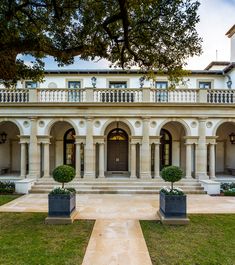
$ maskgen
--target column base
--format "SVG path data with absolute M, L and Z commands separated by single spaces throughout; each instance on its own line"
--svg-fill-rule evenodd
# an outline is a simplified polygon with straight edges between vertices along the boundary
M 43 175 L 42 178 L 51 178 L 51 176 L 49 175 Z
M 154 175 L 153 178 L 156 179 L 160 179 L 162 177 L 159 175 Z
M 189 176 L 185 176 L 185 179 L 192 179 L 192 176 L 190 174 Z
M 136 179 L 138 177 L 136 175 L 132 175 L 131 174 L 130 179 Z
M 204 173 L 197 172 L 196 174 L 196 178 L 200 180 L 205 180 L 209 179 L 209 175 L 208 177 L 207 173 L 202 172 Z
M 104 175 L 100 175 L 99 174 L 98 179 L 104 179 L 106 177 Z
M 83 179 L 95 179 L 95 173 L 93 172 L 86 172 L 88 173 L 84 173 L 84 175 Z
M 151 173 L 149 172 L 141 172 L 140 174 L 140 178 L 143 179 L 151 179 Z
M 75 176 L 75 180 L 76 178 L 81 179 L 81 175 L 80 174 L 76 174 Z

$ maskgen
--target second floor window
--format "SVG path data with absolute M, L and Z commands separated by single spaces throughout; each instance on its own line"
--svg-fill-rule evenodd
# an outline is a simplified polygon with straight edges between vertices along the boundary
M 127 88 L 127 82 L 109 82 L 109 88 Z
M 68 88 L 72 89 L 76 89 L 81 88 L 81 82 L 79 81 L 68 81 Z
M 167 89 L 168 87 L 168 82 L 166 81 L 156 81 L 155 84 L 155 88 L 160 89 Z
M 37 82 L 31 81 L 26 81 L 25 84 L 25 88 L 37 88 Z
M 199 88 L 202 89 L 211 89 L 211 82 L 199 82 Z

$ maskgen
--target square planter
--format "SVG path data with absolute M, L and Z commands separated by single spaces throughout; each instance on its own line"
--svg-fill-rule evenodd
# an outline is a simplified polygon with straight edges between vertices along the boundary
M 169 218 L 186 218 L 187 216 L 186 209 L 187 211 L 186 204 L 186 195 L 166 195 L 165 193 L 161 192 L 160 193 L 160 212 L 164 217 Z
M 76 208 L 76 193 L 71 193 L 73 194 L 49 194 L 48 197 L 48 216 L 51 217 L 70 217 L 73 212 Z

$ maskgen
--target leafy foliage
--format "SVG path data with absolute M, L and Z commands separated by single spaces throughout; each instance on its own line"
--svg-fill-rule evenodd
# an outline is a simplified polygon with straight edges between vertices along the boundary
M 200 21 L 197 12 L 200 1 L 188 0 L 99 0 L 36 0 L 32 1 L 26 0 L 0 0 L 0 77 L 8 86 L 20 79 L 27 79 L 40 80 L 43 76 L 43 58 L 48 55 L 53 56 L 59 65 L 70 64 L 74 62 L 74 56 L 80 56 L 81 59 L 90 60 L 97 58 L 104 58 L 111 62 L 113 66 L 125 68 L 136 66 L 148 71 L 155 70 L 162 72 L 167 71 L 171 78 L 176 78 L 181 74 L 181 70 L 187 58 L 201 53 L 201 40 L 198 36 L 195 26 Z M 26 65 L 19 59 L 18 55 L 31 55 L 37 60 L 31 65 Z
M 184 195 L 184 193 L 182 189 L 178 188 L 174 187 L 176 188 L 170 189 L 166 187 L 164 187 L 159 191 L 162 192 L 167 195 Z
M 175 166 L 170 166 L 163 168 L 163 170 L 161 172 L 161 176 L 165 181 L 170 182 L 171 182 L 171 190 L 173 190 L 173 183 L 179 181 L 183 176 L 183 172 L 179 167 Z
M 15 184 L 12 182 L 1 182 L 0 180 L 0 194 L 11 194 L 15 192 Z
M 68 195 L 75 192 L 75 189 L 71 190 L 71 188 L 55 188 L 49 193 L 53 195 L 59 194 L 62 195 L 60 194 L 67 195 Z
M 53 177 L 55 181 L 62 183 L 62 188 L 64 188 L 64 183 L 67 183 L 73 180 L 75 176 L 75 169 L 73 167 L 66 165 L 62 165 L 57 167 L 53 170 Z

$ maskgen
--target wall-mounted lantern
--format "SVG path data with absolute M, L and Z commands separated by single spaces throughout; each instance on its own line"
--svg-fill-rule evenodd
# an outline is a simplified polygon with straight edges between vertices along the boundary
M 7 138 L 7 134 L 5 132 L 1 132 L 3 133 L 0 133 L 0 144 L 4 144 L 6 142 Z
M 96 88 L 96 84 L 97 78 L 93 76 L 91 79 L 92 84 L 93 88 Z

